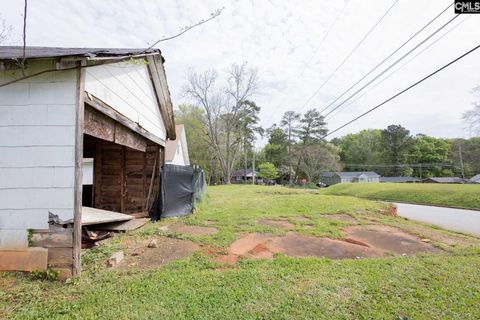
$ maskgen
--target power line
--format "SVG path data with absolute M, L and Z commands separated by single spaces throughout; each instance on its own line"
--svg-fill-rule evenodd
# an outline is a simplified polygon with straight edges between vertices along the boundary
M 343 105 L 360 92 L 367 87 L 376 80 L 400 62 L 406 57 L 430 39 L 436 34 L 449 24 L 459 17 L 461 15 L 456 15 L 451 19 L 437 29 L 427 37 L 398 59 L 393 63 L 376 76 L 370 80 L 364 85 L 353 93 L 325 115 L 326 116 L 330 114 L 341 106 Z
M 349 91 L 362 81 L 376 70 L 389 59 L 395 54 L 399 51 L 413 39 L 430 25 L 441 16 L 444 12 L 450 8 L 454 4 L 450 4 L 426 24 L 416 32 L 408 39 L 392 52 L 373 68 L 347 89 L 339 96 L 333 101 L 323 109 L 319 112 L 322 113 L 333 105 Z
M 480 44 L 465 53 L 451 61 L 445 65 L 421 79 L 389 98 L 372 108 L 351 120 L 332 131 L 323 136 L 322 139 L 327 137 L 356 121 L 368 114 L 379 108 L 389 102 L 418 85 L 431 77 L 445 69 L 451 65 L 457 62 L 468 55 L 480 48 Z
M 343 111 L 349 106 L 353 104 L 379 85 L 388 79 L 392 76 L 397 72 L 402 69 L 407 65 L 414 60 L 420 55 L 430 48 L 439 41 L 462 24 L 467 20 L 473 16 L 469 15 L 464 18 L 464 19 L 448 30 L 439 37 L 438 38 L 416 54 L 411 58 L 399 67 L 378 82 L 373 86 L 369 88 L 369 89 L 346 105 L 344 105 Z M 335 110 L 336 111 L 333 116 L 339 112 L 342 108 Z M 325 118 L 326 119 L 328 118 L 328 114 Z M 330 115 L 330 120 L 332 117 Z
M 356 45 L 349 53 L 344 59 L 334 70 L 319 87 L 307 100 L 302 106 L 299 110 L 300 111 L 311 101 L 330 80 L 338 71 L 348 60 L 356 51 L 370 35 L 377 27 L 398 2 L 400 0 L 395 0 L 394 2 L 381 17 Z
M 334 20 L 330 25 L 324 35 L 320 42 L 313 51 L 310 57 L 305 64 L 304 64 L 302 69 L 296 77 L 294 83 L 296 84 L 307 68 L 315 56 L 318 50 L 322 45 L 336 24 L 344 13 L 347 7 L 351 0 L 347 0 L 347 2 L 336 16 Z M 283 101 L 279 103 L 276 108 L 277 110 L 283 106 L 285 100 L 281 100 Z M 274 113 L 270 113 L 270 115 L 266 120 L 261 122 L 266 123 L 272 118 L 273 114 Z M 286 90 L 288 91 L 283 94 L 283 96 L 287 96 L 290 92 L 292 90 Z

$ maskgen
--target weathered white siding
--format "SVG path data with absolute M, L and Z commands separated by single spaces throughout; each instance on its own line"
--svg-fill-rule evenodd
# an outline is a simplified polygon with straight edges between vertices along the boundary
M 73 219 L 74 197 L 74 172 L 76 85 L 76 70 L 44 74 L 0 88 L 0 249 L 20 249 L 27 246 L 27 229 L 48 229 L 48 211 L 58 214 L 62 220 Z M 28 63 L 27 74 L 55 67 L 52 59 Z M 22 76 L 21 70 L 14 71 L 0 71 L 0 83 Z
M 101 100 L 129 119 L 137 123 L 145 129 L 162 140 L 166 140 L 166 132 L 165 125 L 160 112 L 156 98 L 154 89 L 150 79 L 147 65 L 142 63 L 126 62 L 121 62 L 113 64 L 103 65 L 86 69 L 85 84 L 85 90 L 92 95 Z

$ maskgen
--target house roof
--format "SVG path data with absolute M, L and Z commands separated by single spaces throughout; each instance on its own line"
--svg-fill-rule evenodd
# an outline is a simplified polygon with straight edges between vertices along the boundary
M 180 124 L 175 126 L 176 138 L 175 140 L 170 140 L 166 142 L 165 151 L 165 161 L 173 161 L 178 145 L 179 144 L 181 140 L 182 134 L 184 131 L 184 124 Z
M 390 182 L 397 183 L 414 182 L 420 182 L 421 180 L 417 178 L 413 177 L 380 177 L 380 182 Z
M 326 172 L 321 175 L 321 176 L 326 177 L 331 177 L 335 175 L 337 175 L 341 177 L 342 178 L 353 178 L 358 177 L 361 175 L 365 175 L 369 177 L 379 177 L 381 176 L 376 173 L 371 171 L 367 171 L 363 172 Z
M 232 173 L 232 176 L 243 176 L 241 177 L 245 176 L 245 169 L 242 169 L 238 170 Z M 253 169 L 249 168 L 246 171 L 246 176 L 252 175 Z M 255 169 L 255 173 L 257 174 L 258 173 Z
M 463 182 L 463 179 L 458 177 L 430 177 L 432 178 L 427 178 L 422 181 L 434 181 L 440 183 L 459 183 Z
M 27 59 L 50 58 L 75 56 L 80 57 L 94 58 L 99 57 L 126 56 L 143 54 L 148 53 L 161 53 L 159 49 L 151 49 L 147 50 L 143 49 L 125 48 L 71 48 L 49 47 L 45 47 L 27 46 L 25 52 L 25 56 Z M 0 55 L 0 60 L 14 60 L 23 58 L 23 46 L 1 46 Z

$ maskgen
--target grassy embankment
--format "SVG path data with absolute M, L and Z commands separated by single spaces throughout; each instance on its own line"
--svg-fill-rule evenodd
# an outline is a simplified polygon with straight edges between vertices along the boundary
M 348 184 L 338 184 L 327 188 L 321 191 L 321 194 L 326 195 L 355 196 L 355 197 L 371 199 L 403 202 L 417 204 L 458 207 L 474 209 L 480 210 L 480 185 L 442 184 L 407 184 L 393 183 L 359 184 Z
M 480 246 L 454 247 L 442 254 L 388 257 L 380 259 L 336 260 L 313 258 L 291 258 L 281 255 L 272 260 L 241 260 L 236 266 L 227 266 L 215 262 L 201 252 L 152 270 L 133 269 L 127 270 L 106 269 L 103 264 L 111 251 L 121 249 L 124 243 L 161 234 L 157 227 L 170 222 L 168 220 L 155 224 L 151 224 L 140 230 L 116 237 L 106 246 L 84 252 L 84 271 L 81 277 L 67 283 L 52 281 L 31 280 L 25 275 L 0 275 L 0 318 L 35 319 L 305 319 L 478 319 L 480 315 Z M 295 224 L 295 232 L 330 237 L 339 237 L 345 224 L 328 219 L 319 215 L 339 212 L 351 214 L 365 223 L 376 221 L 401 227 L 428 228 L 418 224 L 379 214 L 382 204 L 357 198 L 321 195 L 317 193 L 276 187 L 221 186 L 208 188 L 208 197 L 196 214 L 180 219 L 187 224 L 215 226 L 220 232 L 211 236 L 190 238 L 197 243 L 225 247 L 242 233 L 251 231 L 280 233 L 284 232 L 254 223 L 259 218 L 285 218 Z M 292 218 L 300 216 L 309 217 L 308 229 L 304 222 Z

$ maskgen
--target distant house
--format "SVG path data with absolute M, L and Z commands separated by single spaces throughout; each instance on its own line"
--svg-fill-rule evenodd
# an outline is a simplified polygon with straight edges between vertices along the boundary
M 180 124 L 181 125 L 176 125 L 176 140 L 170 140 L 166 142 L 165 153 L 165 162 L 168 164 L 187 166 L 190 165 L 187 142 L 186 137 L 184 125 Z
M 381 183 L 420 183 L 421 181 L 420 179 L 412 177 L 381 177 L 380 180 Z
M 259 176 L 257 171 L 254 172 L 251 168 L 246 170 L 245 169 L 241 169 L 234 172 L 231 177 L 231 183 L 242 183 L 246 181 L 252 181 L 253 177 L 253 173 L 255 173 L 255 177 Z
M 339 183 L 378 183 L 381 176 L 374 172 L 324 172 L 320 177 L 320 181 L 328 185 L 333 185 Z
M 476 175 L 470 179 L 469 180 L 470 183 L 480 184 L 480 174 L 478 174 Z
M 430 177 L 432 178 L 427 178 L 422 180 L 423 183 L 436 183 L 455 184 L 460 184 L 464 183 L 464 180 L 462 178 L 456 177 Z

